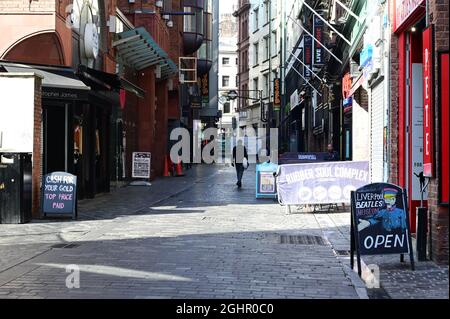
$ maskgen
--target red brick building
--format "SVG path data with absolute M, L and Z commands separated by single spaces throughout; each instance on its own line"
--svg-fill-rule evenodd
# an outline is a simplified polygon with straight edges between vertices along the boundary
M 392 23 L 391 56 L 391 128 L 390 181 L 409 189 L 410 207 L 413 219 L 415 210 L 420 204 L 420 195 L 417 177 L 413 174 L 421 171 L 431 177 L 428 196 L 430 247 L 431 258 L 438 263 L 448 263 L 449 250 L 448 233 L 449 210 L 448 205 L 448 185 L 449 181 L 448 168 L 448 93 L 449 7 L 449 0 L 418 0 L 414 1 L 394 0 L 390 2 L 390 16 Z

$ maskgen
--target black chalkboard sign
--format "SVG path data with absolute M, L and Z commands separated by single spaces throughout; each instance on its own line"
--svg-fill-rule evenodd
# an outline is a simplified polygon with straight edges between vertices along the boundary
M 401 262 L 404 254 L 409 254 L 412 268 L 414 269 L 414 259 L 410 231 L 410 224 L 407 203 L 406 191 L 396 185 L 380 183 L 365 186 L 353 192 L 351 196 L 352 223 L 351 236 L 351 266 L 354 267 L 354 252 L 357 251 L 357 256 L 359 273 L 361 274 L 360 255 L 374 255 L 397 254 L 401 255 Z
M 52 214 L 55 215 L 72 214 L 73 219 L 76 219 L 77 213 L 77 176 L 63 172 L 55 172 L 44 176 L 42 186 L 42 212 L 44 216 Z

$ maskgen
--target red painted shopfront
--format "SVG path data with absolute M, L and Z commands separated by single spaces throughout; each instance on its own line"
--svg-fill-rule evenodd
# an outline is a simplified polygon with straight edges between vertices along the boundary
M 419 179 L 416 175 L 424 171 L 423 161 L 424 143 L 424 76 L 423 33 L 426 28 L 425 13 L 425 0 L 395 0 L 394 33 L 393 41 L 398 41 L 399 58 L 398 77 L 398 164 L 398 183 L 408 191 L 412 233 L 416 231 L 416 208 L 420 206 L 421 195 Z M 426 200 L 423 205 L 428 205 Z

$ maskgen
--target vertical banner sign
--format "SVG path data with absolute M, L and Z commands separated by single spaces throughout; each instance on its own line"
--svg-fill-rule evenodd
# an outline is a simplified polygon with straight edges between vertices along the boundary
M 353 253 L 355 247 L 358 254 L 358 265 L 360 265 L 359 255 L 409 254 L 412 268 L 414 269 L 414 260 L 410 231 L 409 215 L 407 209 L 407 200 L 405 191 L 396 185 L 380 183 L 365 186 L 351 193 L 352 199 L 351 203 L 352 217 L 352 254 L 351 259 L 353 267 Z
M 324 23 L 319 17 L 315 16 L 314 17 L 313 21 L 314 37 L 315 37 L 317 41 L 314 41 L 314 65 L 323 65 L 324 63 L 324 51 L 323 47 L 319 44 L 319 42 L 323 44 L 323 39 Z
M 133 155 L 132 176 L 132 178 L 135 178 L 150 179 L 151 175 L 151 153 L 143 152 L 134 152 Z
M 423 99 L 424 111 L 424 135 L 423 146 L 424 150 L 423 155 L 424 175 L 428 177 L 434 177 L 434 98 L 434 92 L 433 88 L 434 84 L 433 73 L 434 66 L 433 61 L 433 27 L 429 26 L 423 33 L 423 90 L 424 94 Z
M 450 152 L 448 147 L 449 143 L 449 71 L 449 52 L 441 53 L 439 58 L 440 62 L 439 92 L 440 110 L 440 156 L 442 165 L 440 171 L 440 192 L 439 190 L 441 204 L 449 204 L 449 154 Z
M 202 104 L 202 108 L 207 108 L 209 104 L 209 74 L 207 73 L 201 77 L 201 86 Z
M 313 40 L 311 36 L 305 34 L 304 38 L 304 42 L 303 59 L 304 63 L 311 69 L 312 69 L 312 54 L 313 56 L 312 50 L 313 50 L 312 46 L 313 46 L 312 42 Z M 307 78 L 311 78 L 312 75 L 310 71 L 305 67 L 303 67 L 304 72 L 303 73 L 304 77 Z
M 43 177 L 42 188 L 42 212 L 45 216 L 48 214 L 58 215 L 63 214 L 72 214 L 74 219 L 76 218 L 77 190 L 77 176 L 63 172 L 54 172 Z
M 279 78 L 275 78 L 274 81 L 274 108 L 275 110 L 279 110 L 281 105 L 281 82 Z

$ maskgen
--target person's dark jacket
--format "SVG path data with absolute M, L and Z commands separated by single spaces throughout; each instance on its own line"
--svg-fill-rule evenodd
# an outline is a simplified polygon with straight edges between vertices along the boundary
M 243 165 L 243 159 L 246 158 L 248 162 L 248 155 L 246 147 L 242 145 L 243 146 L 238 146 L 240 145 L 233 147 L 233 164 L 239 165 Z M 244 148 L 242 153 L 242 148 L 239 152 L 238 149 L 240 147 Z M 238 155 L 240 155 L 240 158 L 237 158 Z M 243 158 L 242 156 L 243 153 Z

